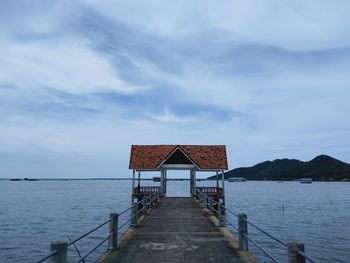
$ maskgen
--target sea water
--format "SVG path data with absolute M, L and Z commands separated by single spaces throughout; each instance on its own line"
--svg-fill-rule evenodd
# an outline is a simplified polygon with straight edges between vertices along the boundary
M 78 237 L 108 219 L 111 212 L 121 212 L 130 206 L 131 181 L 85 181 L 0 181 L 0 262 L 4 263 L 19 262 L 35 262 L 50 252 L 50 243 L 54 241 L 67 241 Z M 350 262 L 350 183 L 333 183 L 314 182 L 310 184 L 302 184 L 295 182 L 259 182 L 231 183 L 225 182 L 226 208 L 236 213 L 246 213 L 249 221 L 285 242 L 290 241 L 296 241 L 305 244 L 306 253 L 319 262 Z M 282 262 L 287 262 L 287 249 L 249 226 L 249 235 L 277 259 Z M 77 243 L 77 248 L 70 247 L 68 252 L 71 263 L 78 259 L 78 251 L 82 254 L 87 252 L 108 235 L 108 224 L 87 238 Z M 189 196 L 189 181 L 168 181 L 168 196 Z M 250 243 L 249 248 L 261 262 L 272 262 Z M 88 258 L 87 262 L 93 262 L 107 249 L 105 244 Z M 237 225 L 237 218 L 227 212 L 226 217 L 227 227 L 236 232 L 229 224 Z M 197 185 L 213 186 L 216 182 L 197 182 Z M 141 185 L 154 185 L 154 183 L 144 180 Z M 126 220 L 129 215 L 125 214 L 121 220 Z

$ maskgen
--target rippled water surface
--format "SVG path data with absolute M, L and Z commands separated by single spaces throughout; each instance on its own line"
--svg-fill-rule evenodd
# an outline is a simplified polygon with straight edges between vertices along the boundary
M 46 181 L 26 182 L 0 181 L 0 262 L 34 262 L 49 252 L 50 242 L 58 240 L 68 240 L 67 234 L 72 240 L 108 219 L 109 213 L 122 211 L 130 205 L 131 181 Z M 321 183 L 303 184 L 292 182 L 279 183 L 275 182 L 248 182 L 246 183 L 226 183 L 226 206 L 236 213 L 246 212 L 249 220 L 258 225 L 283 241 L 293 240 L 305 243 L 306 253 L 321 262 L 350 262 L 350 183 Z M 250 226 L 249 230 L 251 237 L 282 262 L 286 262 L 286 249 L 262 235 L 256 233 Z M 78 248 L 83 254 L 105 237 L 108 230 L 106 226 L 89 238 L 78 243 Z M 169 196 L 187 196 L 189 182 L 176 182 L 168 182 Z M 260 254 L 250 243 L 250 248 L 262 262 L 271 262 Z M 72 247 L 69 251 L 70 263 L 77 259 L 77 251 Z M 106 249 L 105 245 L 87 261 L 92 262 Z M 226 214 L 226 221 L 236 225 L 238 220 L 230 214 Z M 198 182 L 202 185 L 213 185 L 213 182 Z M 150 185 L 148 181 L 143 185 Z

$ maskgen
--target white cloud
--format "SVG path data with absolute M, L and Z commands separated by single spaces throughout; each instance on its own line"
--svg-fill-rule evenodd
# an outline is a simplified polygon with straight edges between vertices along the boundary
M 163 36 L 174 39 L 185 39 L 192 36 L 202 36 L 208 33 L 221 30 L 221 37 L 235 41 L 246 42 L 255 42 L 279 46 L 293 50 L 330 48 L 347 45 L 350 39 L 347 27 L 349 21 L 348 12 L 350 5 L 348 1 L 318 1 L 317 3 L 300 0 L 296 1 L 262 0 L 250 0 L 220 1 L 220 3 L 211 1 L 191 2 L 185 0 L 181 1 L 166 2 L 157 0 L 144 2 L 132 1 L 91 0 L 87 3 L 92 7 L 113 19 L 132 25 L 146 32 Z
M 348 117 L 349 107 L 349 63 L 340 57 L 348 51 L 341 50 L 325 54 L 289 52 L 285 50 L 328 49 L 349 44 L 347 2 L 320 1 L 310 4 L 304 1 L 224 1 L 220 2 L 202 1 L 197 3 L 185 1 L 168 2 L 158 1 L 100 1 L 90 0 L 74 4 L 70 1 L 40 5 L 46 1 L 35 2 L 28 10 L 12 6 L 11 12 L 1 18 L 3 34 L 0 38 L 0 85 L 9 85 L 20 89 L 0 89 L 0 111 L 2 115 L 0 126 L 0 154 L 35 156 L 59 156 L 74 161 L 76 157 L 83 160 L 80 170 L 89 170 L 97 162 L 109 162 L 109 172 L 124 176 L 127 171 L 130 144 L 227 144 L 230 168 L 242 165 L 250 165 L 263 160 L 285 157 L 312 158 L 315 154 L 328 153 L 349 162 L 350 154 L 348 150 L 350 125 Z M 83 26 L 89 26 L 90 11 L 104 25 L 93 24 L 93 30 L 101 30 L 101 36 L 111 34 L 111 38 L 85 39 Z M 217 107 L 242 113 L 242 117 L 222 120 L 209 112 Z M 98 114 L 83 118 L 74 112 L 74 108 L 97 110 Z M 109 47 L 116 45 L 116 49 L 98 52 L 95 45 L 112 38 L 114 42 L 102 43 Z M 247 50 L 234 50 L 245 45 L 258 46 L 257 58 Z M 108 91 L 136 96 L 108 96 L 108 92 L 99 97 L 90 94 Z M 207 110 L 193 114 L 190 109 L 192 105 L 208 106 Z M 67 100 L 46 87 L 72 94 Z M 179 114 L 174 106 L 189 105 L 188 110 Z M 54 114 L 45 114 L 45 105 L 54 106 Z M 167 108 L 155 99 L 175 102 Z M 178 71 L 164 68 L 166 62 L 173 63 Z M 157 95 L 147 93 L 149 87 L 157 87 Z M 132 70 L 123 75 L 130 68 L 145 78 L 134 77 Z M 66 118 L 54 118 L 61 109 Z M 128 38 L 123 30 L 131 29 L 132 37 Z M 67 169 L 65 176 L 78 176 Z M 264 54 L 264 47 L 274 49 Z M 125 69 L 123 63 L 130 63 Z
M 16 43 L 3 47 L 0 68 L 0 82 L 9 83 L 21 88 L 28 89 L 26 88 L 39 89 L 42 87 L 49 87 L 76 94 L 102 91 L 107 90 L 128 93 L 132 93 L 146 87 L 139 87 L 128 84 L 118 77 L 118 73 L 106 58 L 98 54 L 90 48 L 88 43 L 80 39 L 72 38 L 60 38 L 49 41 Z
M 151 112 L 146 112 L 146 115 L 152 119 L 158 122 L 165 123 L 187 123 L 194 122 L 195 120 L 194 118 L 188 117 L 184 117 L 178 116 L 173 112 L 169 109 L 166 108 L 163 113 L 159 114 L 149 113 Z
M 75 13 L 77 6 L 72 1 L 64 0 L 57 1 L 53 0 L 34 0 L 30 1 L 22 0 L 17 0 L 15 4 L 12 0 L 4 0 L 0 2 L 0 20 L 1 18 L 0 28 L 3 34 L 12 36 L 16 36 L 19 34 L 50 34 L 55 30 L 59 29 L 61 23 L 77 14 Z

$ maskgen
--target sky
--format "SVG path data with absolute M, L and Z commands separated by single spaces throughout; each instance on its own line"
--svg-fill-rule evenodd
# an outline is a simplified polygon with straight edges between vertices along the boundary
M 288 158 L 309 160 L 320 154 L 327 154 L 346 162 L 350 162 L 350 15 L 350 1 L 262 0 L 220 1 L 148 1 L 80 0 L 72 1 L 30 0 L 1 0 L 0 8 L 0 178 L 17 177 L 49 178 L 102 177 L 128 177 L 132 174 L 128 169 L 131 144 L 224 144 L 227 148 L 229 168 L 253 165 L 261 161 Z

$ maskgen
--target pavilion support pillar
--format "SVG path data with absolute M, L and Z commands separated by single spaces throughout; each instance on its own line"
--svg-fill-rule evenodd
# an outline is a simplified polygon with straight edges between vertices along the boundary
M 131 201 L 132 204 L 134 201 L 134 196 L 135 182 L 135 171 L 136 173 L 135 169 L 133 169 L 132 184 L 132 193 L 131 198 L 132 196 Z
M 137 199 L 136 203 L 137 201 L 137 203 L 142 200 L 143 197 L 142 197 L 140 189 L 141 185 L 141 172 L 142 171 L 138 170 L 138 177 L 137 190 L 138 194 Z M 142 204 L 141 203 L 138 206 L 139 211 L 142 207 Z
M 141 176 L 141 172 L 139 169 L 138 174 L 138 190 L 140 190 L 140 184 Z
M 190 172 L 190 191 L 192 197 L 193 195 L 193 198 L 196 194 L 196 171 L 195 169 L 191 169 Z
M 225 207 L 225 181 L 224 174 L 224 170 L 221 170 L 222 187 L 223 195 L 223 200 L 222 202 L 224 203 L 222 203 Z
M 165 178 L 164 173 L 165 173 L 163 168 L 161 171 L 161 196 L 164 197 L 164 190 L 165 192 L 164 185 L 164 176 Z
M 216 173 L 216 187 L 219 188 L 219 174 L 217 170 Z
M 193 196 L 193 171 L 191 168 L 190 173 L 190 195 Z
M 163 170 L 160 170 L 160 191 L 161 197 L 163 194 L 162 195 L 163 192 Z
M 193 193 L 196 194 L 196 171 L 197 170 L 193 169 Z
M 167 189 L 167 170 L 164 170 L 164 194 L 166 197 Z

